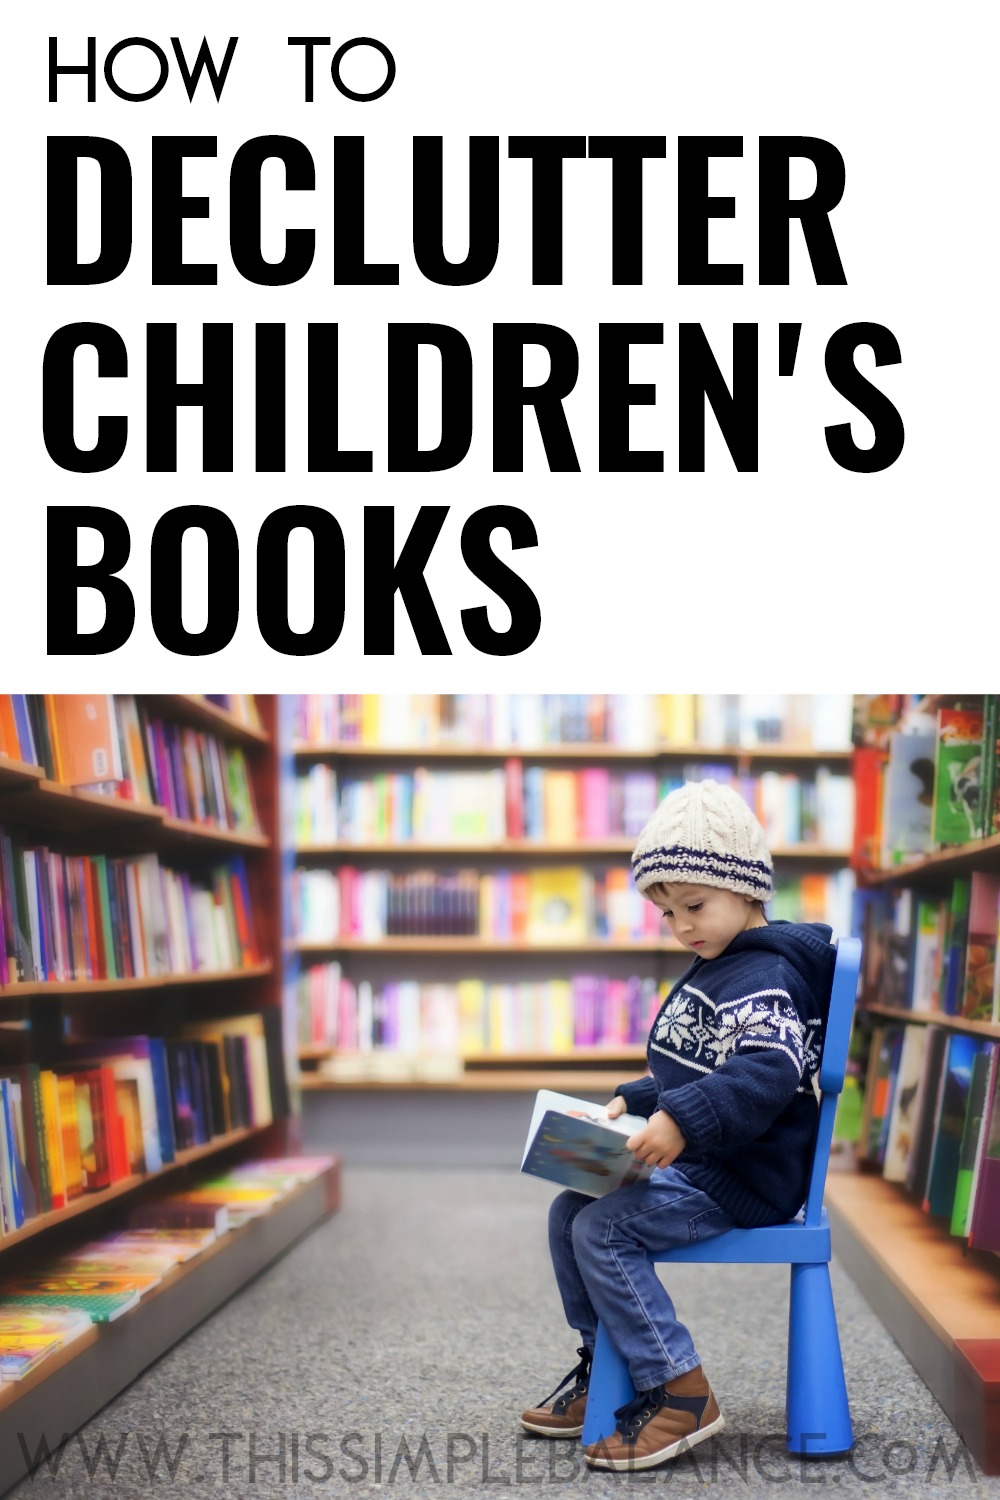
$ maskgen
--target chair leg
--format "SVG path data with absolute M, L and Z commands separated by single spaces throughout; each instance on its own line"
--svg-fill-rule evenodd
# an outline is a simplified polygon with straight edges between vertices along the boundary
M 582 1438 L 583 1445 L 595 1443 L 615 1431 L 615 1410 L 631 1401 L 636 1393 L 628 1371 L 628 1366 L 599 1322 L 589 1383 Z
M 786 1397 L 787 1443 L 789 1452 L 806 1456 L 830 1457 L 851 1451 L 853 1435 L 828 1264 L 822 1263 L 791 1265 L 791 1279 Z

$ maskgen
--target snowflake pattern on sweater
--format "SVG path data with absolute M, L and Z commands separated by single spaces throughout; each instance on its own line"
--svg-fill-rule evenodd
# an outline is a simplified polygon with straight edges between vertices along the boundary
M 799 1077 L 798 1091 L 812 1091 L 812 1077 L 819 1071 L 822 1019 L 817 1015 L 802 1021 L 787 990 L 780 988 L 765 988 L 717 1006 L 703 991 L 684 983 L 667 1000 L 654 1024 L 650 1048 L 696 1072 L 707 1073 L 742 1051 L 777 1049 L 787 1058 Z

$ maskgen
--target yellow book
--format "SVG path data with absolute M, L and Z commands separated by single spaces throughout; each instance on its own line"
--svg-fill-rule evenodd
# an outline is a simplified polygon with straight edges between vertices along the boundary
M 42 1108 L 46 1141 L 53 1209 L 65 1207 L 67 1200 L 67 1192 L 59 1109 L 57 1076 L 52 1070 L 40 1070 L 40 1080 L 42 1095 Z
M 380 696 L 376 694 L 361 694 L 361 743 L 367 745 L 377 745 L 380 741 Z
M 527 934 L 529 942 L 547 943 L 580 941 L 587 936 L 587 874 L 580 866 L 531 870 L 528 879 L 528 911 Z
M 578 798 L 577 773 L 569 769 L 546 769 L 543 779 L 543 821 L 546 839 L 559 843 L 573 843 L 579 835 L 577 808 Z
M 487 1050 L 486 1003 L 486 986 L 482 979 L 466 979 L 458 982 L 459 1035 L 460 1052 L 464 1056 L 480 1056 Z
M 663 694 L 658 696 L 658 733 L 661 744 L 689 746 L 696 742 L 695 698 L 693 694 Z
M 572 986 L 568 980 L 553 980 L 547 987 L 547 1002 L 544 1008 L 547 1024 L 547 1046 L 552 1052 L 567 1053 L 572 1052 L 574 1045 L 574 1026 Z

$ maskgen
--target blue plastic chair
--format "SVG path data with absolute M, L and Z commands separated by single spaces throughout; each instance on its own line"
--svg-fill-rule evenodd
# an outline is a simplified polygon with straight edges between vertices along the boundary
M 823 1199 L 835 1112 L 843 1085 L 861 958 L 861 944 L 857 938 L 841 938 L 836 945 L 837 953 L 819 1079 L 822 1100 L 806 1205 L 796 1219 L 771 1227 L 735 1228 L 711 1240 L 650 1255 L 655 1262 L 789 1264 L 791 1273 L 786 1390 L 787 1448 L 794 1455 L 828 1458 L 848 1454 L 854 1443 L 829 1271 L 831 1252 L 830 1230 Z M 599 1323 L 588 1390 L 582 1444 L 595 1443 L 615 1430 L 615 1410 L 634 1399 L 635 1392 L 626 1364 Z

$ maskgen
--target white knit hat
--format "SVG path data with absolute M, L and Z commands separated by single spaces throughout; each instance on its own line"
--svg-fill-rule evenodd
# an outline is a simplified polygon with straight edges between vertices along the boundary
M 706 885 L 731 890 L 766 903 L 773 895 L 773 869 L 764 831 L 746 802 L 732 787 L 710 779 L 688 783 L 665 796 L 640 833 L 631 860 L 636 888 L 643 894 L 655 883 Z

